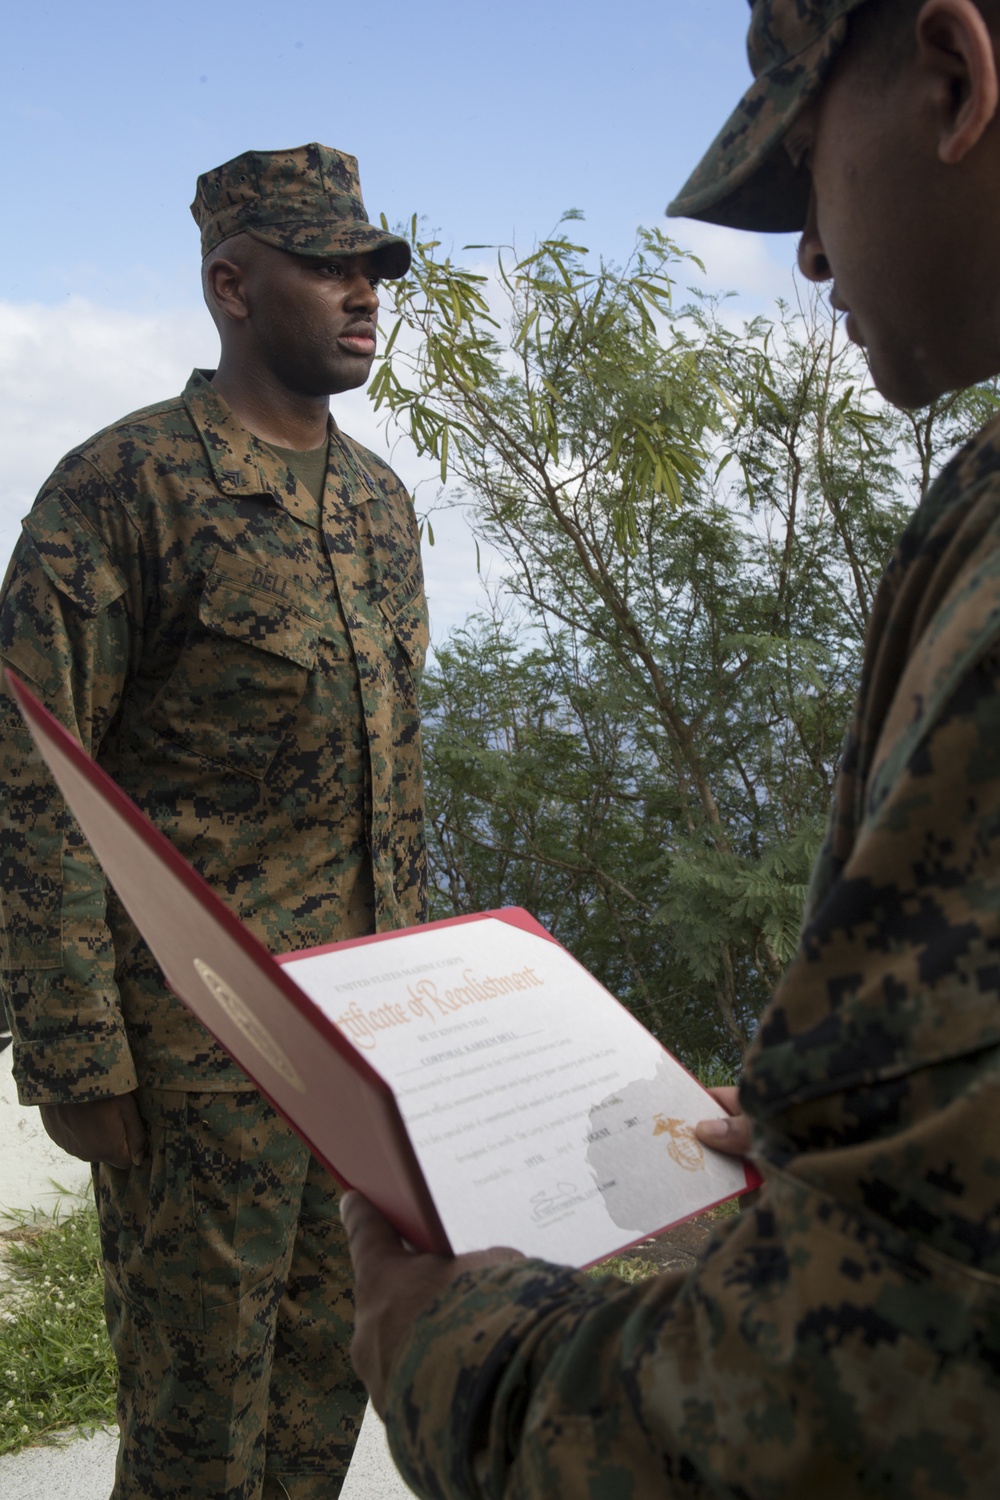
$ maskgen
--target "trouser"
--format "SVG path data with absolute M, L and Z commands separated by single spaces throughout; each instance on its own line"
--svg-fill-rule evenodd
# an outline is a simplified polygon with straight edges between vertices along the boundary
M 256 1091 L 221 1094 L 143 1089 L 138 1100 L 149 1135 L 146 1162 L 124 1172 L 101 1164 L 94 1173 L 105 1266 L 105 1304 L 109 1332 L 119 1369 L 117 1412 L 121 1436 L 113 1500 L 262 1500 L 287 1494 L 290 1500 L 333 1500 L 340 1492 L 363 1413 L 366 1393 L 349 1365 L 354 1296 L 334 1181 Z

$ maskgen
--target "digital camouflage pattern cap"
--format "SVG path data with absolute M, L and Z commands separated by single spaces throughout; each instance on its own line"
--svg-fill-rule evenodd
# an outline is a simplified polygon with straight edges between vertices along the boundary
M 732 227 L 768 231 L 798 231 L 804 227 L 810 191 L 809 171 L 793 166 L 782 144 L 790 126 L 827 80 L 847 33 L 849 13 L 869 0 L 751 0 L 752 14 L 747 46 L 750 65 L 755 81 L 667 211 L 669 215 L 694 218 Z
M 362 198 L 356 157 L 314 142 L 300 147 L 273 151 L 248 151 L 199 177 L 191 211 L 200 228 L 203 256 L 231 236 L 243 232 L 258 240 L 297 255 L 323 257 L 369 253 L 376 255 L 379 275 L 394 279 L 406 274 L 412 257 L 406 240 L 369 223 Z

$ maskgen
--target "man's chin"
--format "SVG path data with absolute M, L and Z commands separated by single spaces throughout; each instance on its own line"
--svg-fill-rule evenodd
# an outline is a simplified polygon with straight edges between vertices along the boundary
M 944 395 L 968 388 L 1000 374 L 1000 354 L 988 345 L 972 350 L 967 345 L 953 341 L 943 347 L 926 345 L 901 349 L 886 349 L 877 343 L 868 345 L 865 352 L 872 381 L 880 394 L 891 404 L 903 410 L 920 410 Z
M 914 410 L 922 408 L 953 387 L 943 383 L 936 383 L 928 380 L 925 373 L 913 362 L 896 361 L 879 357 L 878 352 L 868 347 L 865 352 L 872 381 L 880 395 L 893 406 L 903 410 Z
M 342 364 L 327 373 L 324 383 L 324 394 L 332 396 L 365 386 L 369 378 L 373 362 L 373 358 L 359 358 Z

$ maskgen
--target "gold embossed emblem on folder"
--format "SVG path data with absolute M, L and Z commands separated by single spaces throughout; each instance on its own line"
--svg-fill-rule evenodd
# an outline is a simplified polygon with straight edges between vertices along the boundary
M 198 957 L 192 960 L 197 973 L 213 997 L 251 1045 L 271 1064 L 284 1080 L 300 1094 L 306 1094 L 306 1087 L 295 1067 L 267 1029 L 229 985 Z

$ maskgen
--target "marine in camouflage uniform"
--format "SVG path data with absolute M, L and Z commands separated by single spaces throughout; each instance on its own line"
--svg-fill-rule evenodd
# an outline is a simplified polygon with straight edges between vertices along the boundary
M 722 1230 L 695 1271 L 630 1285 L 521 1259 L 438 1274 L 438 1300 L 418 1314 L 392 1360 L 384 1398 L 392 1450 L 411 1486 L 434 1500 L 638 1500 L 653 1496 L 727 1496 L 771 1500 L 993 1496 L 1000 1464 L 1000 834 L 1000 419 L 995 420 L 941 474 L 900 540 L 874 602 L 855 717 L 845 747 L 828 838 L 815 873 L 799 949 L 766 1012 L 747 1063 L 742 1095 L 767 1183 L 760 1201 Z M 673 208 L 723 222 L 783 229 L 804 223 L 809 175 L 794 172 L 779 148 L 785 130 L 821 85 L 846 33 L 847 4 L 757 1 L 750 41 L 759 81 Z M 352 1236 L 381 1234 L 376 1220 L 348 1205 Z M 358 1243 L 359 1315 L 365 1319 L 364 1270 L 372 1250 Z
M 181 396 L 127 416 L 63 458 L 26 519 L 0 599 L 0 657 L 21 675 L 268 947 L 284 952 L 424 920 L 426 886 L 418 685 L 428 638 L 414 508 L 393 471 L 329 422 L 325 483 L 317 499 L 281 455 L 240 424 L 205 372 L 195 371 Z M 137 1093 L 150 1144 L 142 1166 L 94 1168 L 105 1257 L 109 1328 L 118 1361 L 121 1444 L 115 1498 L 176 1496 L 252 1500 L 262 1494 L 324 1500 L 339 1493 L 366 1396 L 347 1359 L 352 1313 L 349 1269 L 332 1180 L 164 984 L 157 966 L 101 872 L 5 694 L 0 695 L 0 863 L 3 873 L 3 993 L 13 1026 L 15 1075 L 22 1104 L 67 1103 Z M 250 153 L 201 178 L 194 207 L 207 253 L 238 231 L 299 255 L 369 254 L 384 274 L 404 274 L 409 247 L 366 222 L 354 159 L 315 145 L 288 152 Z

